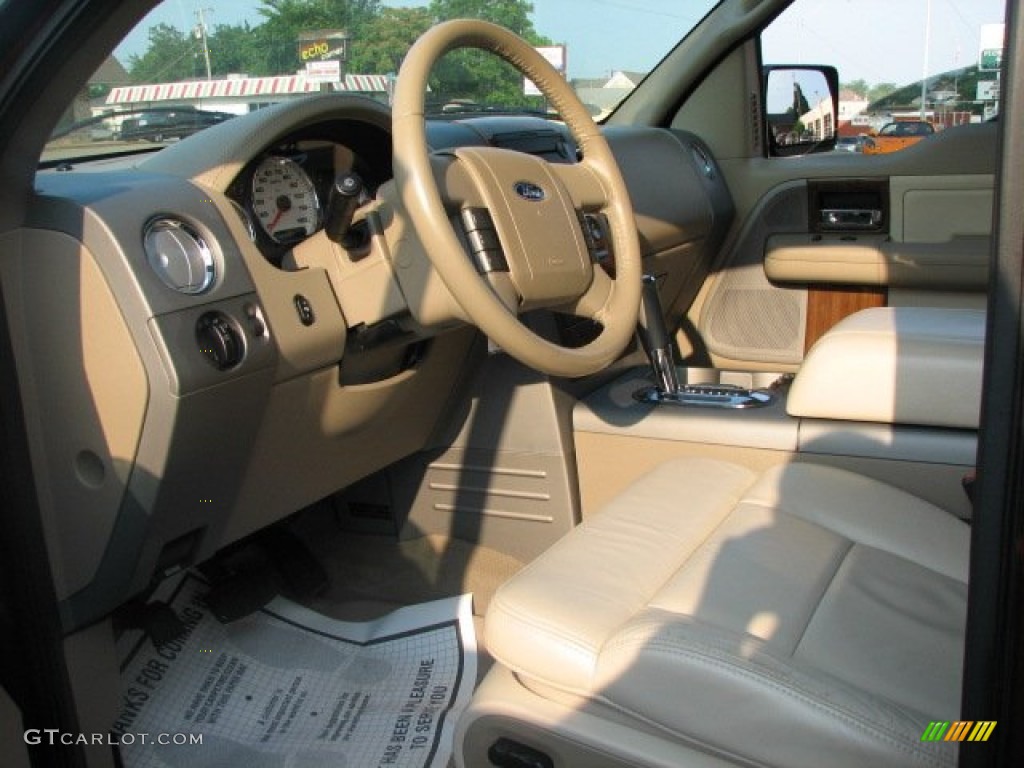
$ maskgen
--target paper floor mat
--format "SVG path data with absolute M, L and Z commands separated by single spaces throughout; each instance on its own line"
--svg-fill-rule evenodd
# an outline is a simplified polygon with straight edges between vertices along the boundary
M 189 629 L 187 636 L 157 648 L 140 633 L 126 633 L 118 644 L 122 662 L 122 710 L 112 730 L 119 742 L 125 768 L 212 768 L 219 765 L 246 768 L 354 768 L 446 766 L 451 753 L 454 722 L 470 698 L 476 677 L 476 646 L 469 595 L 407 607 L 372 622 L 337 622 L 280 597 L 247 618 L 224 626 L 209 613 L 202 599 L 207 587 L 199 578 L 188 574 L 169 597 L 172 607 Z

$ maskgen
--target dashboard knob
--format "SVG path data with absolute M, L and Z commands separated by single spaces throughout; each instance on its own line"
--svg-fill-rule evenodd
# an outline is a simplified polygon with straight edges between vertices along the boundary
M 217 370 L 226 371 L 240 364 L 244 356 L 244 339 L 228 316 L 218 311 L 205 312 L 197 321 L 195 335 L 201 353 Z

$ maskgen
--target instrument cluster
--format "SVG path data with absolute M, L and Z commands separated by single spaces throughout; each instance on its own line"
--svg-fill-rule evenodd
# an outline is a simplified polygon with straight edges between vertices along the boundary
M 391 138 L 387 132 L 375 126 L 353 121 L 338 121 L 330 124 L 307 128 L 268 147 L 254 158 L 233 181 L 228 192 L 250 236 L 270 262 L 278 265 L 290 249 L 322 229 L 333 183 L 337 175 L 355 171 L 364 182 L 363 196 L 368 200 L 373 197 L 379 185 L 391 178 Z

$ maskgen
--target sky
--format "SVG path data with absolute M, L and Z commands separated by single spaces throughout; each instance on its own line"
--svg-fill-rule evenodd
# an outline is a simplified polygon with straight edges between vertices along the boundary
M 930 30 L 928 45 L 928 76 L 978 63 L 981 25 L 1003 22 L 1004 0 L 798 0 L 799 14 L 792 8 L 782 15 L 768 32 L 763 42 L 764 63 L 831 64 L 838 67 L 842 82 L 863 79 L 871 84 L 889 81 L 900 85 L 920 80 L 924 72 L 926 27 Z M 930 8 L 931 24 L 926 26 Z
M 925 38 L 928 27 L 927 71 L 930 75 L 977 63 L 981 24 L 1002 22 L 1004 0 L 799 0 L 770 27 L 763 40 L 765 63 L 830 64 L 838 67 L 842 82 L 862 79 L 871 84 L 890 81 L 899 85 L 920 80 L 925 69 Z M 603 77 L 616 70 L 649 71 L 683 34 L 702 18 L 711 0 L 533 0 L 535 29 L 557 43 L 566 44 L 569 77 Z M 207 25 L 261 22 L 258 0 L 165 0 L 117 50 L 121 58 L 144 51 L 149 24 L 163 21 L 188 31 L 196 25 L 198 8 L 207 9 Z M 383 0 L 386 6 L 428 5 L 407 0 Z

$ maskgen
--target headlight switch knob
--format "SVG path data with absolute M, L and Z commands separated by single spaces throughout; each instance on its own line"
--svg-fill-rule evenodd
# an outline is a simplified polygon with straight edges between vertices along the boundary
M 219 370 L 226 371 L 240 364 L 244 355 L 244 338 L 231 319 L 220 311 L 209 311 L 200 316 L 197 321 L 195 334 L 199 349 L 210 364 Z

